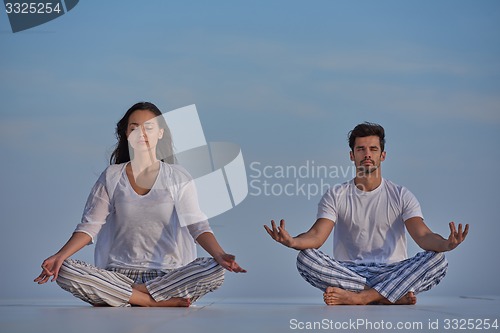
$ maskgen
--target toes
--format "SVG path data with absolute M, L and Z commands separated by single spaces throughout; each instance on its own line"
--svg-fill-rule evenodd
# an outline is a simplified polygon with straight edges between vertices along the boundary
M 334 291 L 334 287 L 327 287 L 325 291 L 325 293 L 328 293 L 326 294 L 331 293 Z

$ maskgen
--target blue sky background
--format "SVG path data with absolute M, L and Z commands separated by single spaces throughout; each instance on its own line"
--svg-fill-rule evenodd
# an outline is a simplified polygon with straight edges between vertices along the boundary
M 31 282 L 38 274 L 41 261 L 62 247 L 79 221 L 89 190 L 106 165 L 115 142 L 113 127 L 130 105 L 143 99 L 155 103 L 164 111 L 196 103 L 207 141 L 228 141 L 241 145 L 249 179 L 265 180 L 249 167 L 254 161 L 262 166 L 299 166 L 310 163 L 347 169 L 350 165 L 346 138 L 349 130 L 362 121 L 380 122 L 387 130 L 387 158 L 383 165 L 383 176 L 409 188 L 419 198 L 428 226 L 447 237 L 449 220 L 472 224 L 468 240 L 449 255 L 448 277 L 430 293 L 438 295 L 500 295 L 498 259 L 500 226 L 497 212 L 499 203 L 500 61 L 500 2 L 496 1 L 188 1 L 149 1 L 137 2 L 82 0 L 71 12 L 46 24 L 14 35 L 4 11 L 0 12 L 0 112 L 1 190 L 0 210 L 2 225 L 0 298 L 71 298 L 55 285 L 39 286 Z M 248 198 L 234 209 L 210 220 L 217 237 L 227 251 L 236 254 L 239 263 L 249 271 L 246 275 L 227 275 L 224 287 L 217 291 L 219 296 L 256 297 L 317 296 L 320 303 L 322 294 L 305 283 L 295 270 L 295 252 L 271 241 L 261 226 L 273 219 L 285 218 L 291 234 L 303 233 L 313 223 L 321 193 L 308 198 L 302 195 L 256 195 L 252 188 Z M 94 247 L 88 247 L 74 257 L 91 261 Z M 297 180 L 273 177 L 267 181 L 283 185 Z M 351 177 L 333 177 L 324 181 L 335 184 Z M 320 179 L 311 177 L 299 181 L 316 185 Z M 332 253 L 331 238 L 322 249 Z M 411 256 L 419 249 L 409 240 Z

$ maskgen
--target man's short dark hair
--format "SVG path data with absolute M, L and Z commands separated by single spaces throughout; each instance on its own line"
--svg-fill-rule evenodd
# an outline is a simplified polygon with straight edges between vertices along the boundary
M 361 137 L 374 136 L 378 136 L 380 140 L 380 146 L 383 153 L 385 145 L 385 132 L 384 128 L 380 125 L 375 123 L 366 122 L 357 125 L 354 129 L 350 131 L 348 135 L 349 146 L 353 152 L 354 150 L 354 146 L 356 138 Z

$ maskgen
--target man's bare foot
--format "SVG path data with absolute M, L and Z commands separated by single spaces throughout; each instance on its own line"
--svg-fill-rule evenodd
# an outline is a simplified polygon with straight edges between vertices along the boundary
M 357 292 L 349 291 L 336 287 L 329 287 L 325 290 L 324 297 L 324 302 L 328 305 L 361 305 L 374 304 L 397 305 L 416 305 L 417 299 L 414 292 L 409 292 L 394 303 L 392 303 L 382 296 L 373 288 L 367 289 Z
M 383 298 L 376 290 L 372 289 L 367 289 L 357 292 L 349 291 L 336 287 L 328 287 L 324 294 L 324 302 L 328 305 L 365 305 L 369 304 L 373 302 L 379 301 Z
M 392 303 L 386 299 L 385 298 L 379 302 L 379 304 L 390 305 L 413 305 L 417 303 L 417 299 L 414 293 L 415 292 L 409 292 L 406 294 L 394 303 Z

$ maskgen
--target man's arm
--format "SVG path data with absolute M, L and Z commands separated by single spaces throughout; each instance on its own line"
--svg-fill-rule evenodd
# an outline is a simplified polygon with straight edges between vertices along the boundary
M 306 232 L 294 237 L 289 234 L 285 228 L 285 221 L 281 219 L 279 228 L 272 219 L 271 223 L 272 229 L 265 225 L 264 227 L 269 235 L 276 241 L 288 247 L 298 250 L 302 250 L 312 248 L 318 248 L 322 246 L 330 234 L 334 226 L 335 222 L 325 218 L 321 218 L 316 220 L 312 227 Z
M 468 233 L 469 227 L 468 223 L 463 230 L 460 223 L 457 230 L 454 222 L 449 222 L 450 232 L 449 238 L 445 239 L 440 235 L 432 232 L 426 225 L 421 217 L 413 217 L 405 221 L 405 225 L 410 235 L 421 248 L 427 251 L 443 252 L 452 250 L 457 247 L 460 243 L 464 241 Z

